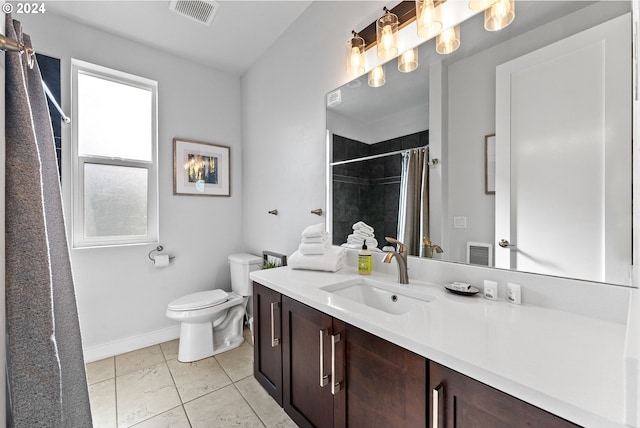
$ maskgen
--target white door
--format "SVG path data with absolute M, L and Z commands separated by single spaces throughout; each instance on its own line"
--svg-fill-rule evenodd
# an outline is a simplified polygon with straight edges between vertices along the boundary
M 632 78 L 631 73 L 631 16 L 627 14 L 501 65 L 496 69 L 496 144 L 497 148 L 496 181 L 496 266 L 530 272 L 617 283 L 627 283 L 632 247 L 631 212 L 631 129 Z M 513 245 L 505 248 L 499 245 L 502 239 Z

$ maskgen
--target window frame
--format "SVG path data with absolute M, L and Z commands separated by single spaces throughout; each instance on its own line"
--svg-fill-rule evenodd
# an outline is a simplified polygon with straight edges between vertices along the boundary
M 100 247 L 151 244 L 157 244 L 159 240 L 158 160 L 158 83 L 153 80 L 79 60 L 71 59 L 72 91 L 72 163 L 71 179 L 72 183 L 72 245 L 73 249 Z M 151 117 L 152 123 L 151 142 L 152 146 L 151 161 L 145 161 L 115 157 L 111 157 L 79 154 L 78 122 L 78 74 L 87 75 L 151 91 Z M 135 235 L 104 237 L 85 237 L 84 169 L 85 164 L 94 164 L 141 168 L 147 169 L 147 235 Z M 117 110 L 114 114 L 114 120 L 117 120 Z

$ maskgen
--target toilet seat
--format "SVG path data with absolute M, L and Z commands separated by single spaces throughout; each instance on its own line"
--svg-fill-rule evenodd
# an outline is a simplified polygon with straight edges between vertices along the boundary
M 168 309 L 174 311 L 184 311 L 201 309 L 219 305 L 229 300 L 229 295 L 225 290 L 218 289 L 192 293 L 177 299 L 169 303 Z

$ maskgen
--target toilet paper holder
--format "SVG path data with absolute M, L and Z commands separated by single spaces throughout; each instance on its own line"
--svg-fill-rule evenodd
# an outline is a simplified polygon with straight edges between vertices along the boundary
M 148 258 L 155 264 L 155 258 L 152 256 L 154 252 L 161 252 L 165 249 L 164 248 L 162 245 L 158 245 L 156 248 L 151 250 L 148 254 Z M 169 260 L 173 260 L 175 257 L 176 256 L 169 255 Z

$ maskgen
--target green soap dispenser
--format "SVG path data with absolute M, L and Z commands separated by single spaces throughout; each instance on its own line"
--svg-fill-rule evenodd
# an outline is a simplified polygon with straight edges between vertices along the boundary
M 372 260 L 371 251 L 367 249 L 366 243 L 366 239 L 363 243 L 362 249 L 358 253 L 358 273 L 362 275 L 367 275 L 371 274 L 372 270 Z

